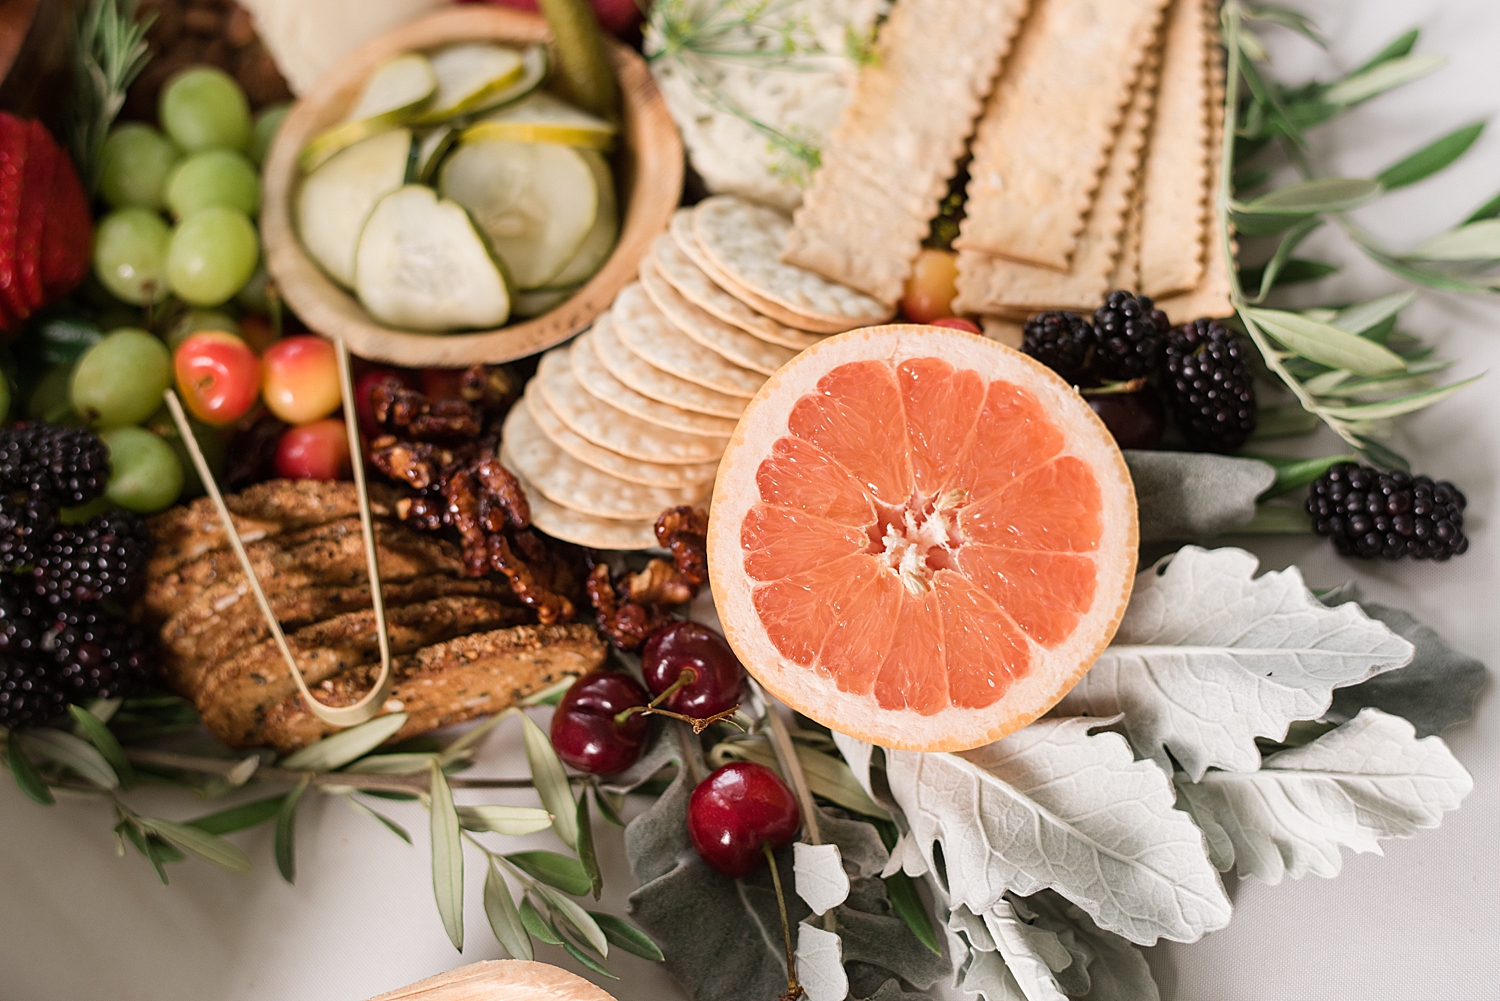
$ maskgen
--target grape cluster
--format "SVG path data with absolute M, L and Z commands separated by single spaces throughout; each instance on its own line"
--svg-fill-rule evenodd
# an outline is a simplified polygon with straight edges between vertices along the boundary
M 0 429 L 0 726 L 14 728 L 43 723 L 59 713 L 67 703 L 130 694 L 146 679 L 143 638 L 121 613 L 121 604 L 135 595 L 144 582 L 150 540 L 139 516 L 113 510 L 78 526 L 60 523 L 62 509 L 92 502 L 102 495 L 110 476 L 110 454 L 98 437 L 85 430 L 33 422 Z
M 1400 471 L 1385 473 L 1370 467 L 1345 462 L 1333 466 L 1311 485 L 1306 507 L 1318 535 L 1330 538 L 1340 555 L 1395 561 L 1405 557 L 1443 561 L 1466 552 L 1469 543 L 1463 532 L 1463 513 L 1467 503 L 1464 494 L 1451 483 Z

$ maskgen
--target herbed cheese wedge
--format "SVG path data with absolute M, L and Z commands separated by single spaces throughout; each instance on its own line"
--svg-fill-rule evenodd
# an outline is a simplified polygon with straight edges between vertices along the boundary
M 555 280 L 583 246 L 599 214 L 601 186 L 583 151 L 562 145 L 500 142 L 464 143 L 446 159 L 439 173 L 439 192 L 469 210 L 506 266 L 520 291 L 562 284 Z
M 583 111 L 547 92 L 537 91 L 524 98 L 487 114 L 467 127 L 461 136 L 464 141 L 496 140 L 518 142 L 547 142 L 594 149 L 609 149 L 618 130 L 613 123 Z
M 407 53 L 382 64 L 370 77 L 354 107 L 344 121 L 321 132 L 304 147 L 299 162 L 305 172 L 312 171 L 341 149 L 370 136 L 405 122 L 416 115 L 437 91 L 437 79 L 427 58 L 419 53 Z
M 402 186 L 405 177 L 412 143 L 412 131 L 401 127 L 369 137 L 341 150 L 303 180 L 297 195 L 296 214 L 298 233 L 309 254 L 337 282 L 347 288 L 355 287 L 355 251 L 368 216 L 382 197 Z
M 509 318 L 512 297 L 501 263 L 495 259 L 464 208 L 452 201 L 440 200 L 430 187 L 409 184 L 383 197 L 370 216 L 360 237 L 356 261 L 356 285 L 361 302 L 374 318 L 395 327 L 426 331 L 498 327 Z
M 433 53 L 429 57 L 438 82 L 437 94 L 419 120 L 419 124 L 437 124 L 460 116 L 473 114 L 522 97 L 537 86 L 546 73 L 546 57 L 539 47 L 522 50 L 487 42 L 467 42 L 448 46 Z
M 549 281 L 549 288 L 569 288 L 587 281 L 603 266 L 613 251 L 619 235 L 619 216 L 613 177 L 608 163 L 602 155 L 592 150 L 580 150 L 581 154 L 594 173 L 598 194 L 598 206 L 594 223 L 577 252 L 564 268 Z

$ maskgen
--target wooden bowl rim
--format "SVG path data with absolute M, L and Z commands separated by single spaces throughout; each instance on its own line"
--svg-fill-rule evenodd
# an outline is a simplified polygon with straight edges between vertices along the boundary
M 631 48 L 611 37 L 608 48 L 620 80 L 623 118 L 621 137 L 632 161 L 629 171 L 617 171 L 616 185 L 623 188 L 621 174 L 629 174 L 629 188 L 621 192 L 622 222 L 615 249 L 602 268 L 571 297 L 540 317 L 498 328 L 458 333 L 422 333 L 383 326 L 368 315 L 355 297 L 331 280 L 305 251 L 292 223 L 292 201 L 301 177 L 296 158 L 309 137 L 341 117 L 374 67 L 392 55 L 470 39 L 552 44 L 551 32 L 541 16 L 500 6 L 468 5 L 436 12 L 385 33 L 347 55 L 291 108 L 264 163 L 261 232 L 266 266 L 283 299 L 313 331 L 328 338 L 345 340 L 352 352 L 366 359 L 413 367 L 455 367 L 512 360 L 546 350 L 588 327 L 611 303 L 616 293 L 633 279 L 652 239 L 664 230 L 681 197 L 683 158 L 681 138 L 643 58 Z

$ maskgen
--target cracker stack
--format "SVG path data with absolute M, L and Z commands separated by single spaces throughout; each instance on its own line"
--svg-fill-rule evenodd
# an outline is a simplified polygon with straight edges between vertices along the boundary
M 1045 309 L 1094 310 L 1110 289 L 1123 288 L 1155 297 L 1175 322 L 1228 313 L 1227 256 L 1209 211 L 1219 180 L 1223 80 L 1215 0 L 897 0 L 878 42 L 879 59 L 865 71 L 785 243 L 784 257 L 892 303 L 898 295 L 966 139 L 973 134 L 965 219 L 955 246 L 959 251 L 956 312 L 982 315 L 989 329 L 1009 338 L 1012 324 Z M 935 58 L 934 44 L 951 45 L 954 18 L 967 25 L 963 58 Z
M 800 351 L 828 334 L 889 319 L 890 309 L 872 297 L 778 259 L 791 221 L 776 211 L 732 197 L 714 197 L 675 215 L 669 232 L 659 235 L 638 276 L 587 333 L 543 355 L 536 375 L 505 423 L 501 459 L 520 479 L 530 501 L 534 525 L 550 535 L 597 549 L 640 549 L 656 546 L 653 522 L 663 510 L 680 505 L 706 506 L 720 459 L 741 414 L 765 380 Z

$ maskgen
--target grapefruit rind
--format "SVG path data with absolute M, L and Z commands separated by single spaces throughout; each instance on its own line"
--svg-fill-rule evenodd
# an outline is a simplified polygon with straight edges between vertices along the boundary
M 721 460 L 708 530 L 708 563 L 718 615 L 728 641 L 750 673 L 769 691 L 799 712 L 839 732 L 889 748 L 923 751 L 959 751 L 988 744 L 1020 729 L 1049 711 L 1085 674 L 1112 639 L 1123 616 L 1134 582 L 1138 540 L 1137 508 L 1133 485 L 1121 452 L 1106 427 L 1070 385 L 1032 358 L 988 339 L 952 329 L 894 323 L 838 334 L 808 349 L 773 376 L 752 399 Z M 783 657 L 772 642 L 753 603 L 754 579 L 748 571 L 740 533 L 747 514 L 760 498 L 756 472 L 776 441 L 788 434 L 788 416 L 799 399 L 816 391 L 819 380 L 840 364 L 881 359 L 895 367 L 910 359 L 933 357 L 978 373 L 986 383 L 1001 380 L 1018 384 L 1035 396 L 1064 432 L 1063 456 L 1076 456 L 1094 472 L 1101 498 L 1099 542 L 1094 552 L 1097 571 L 1094 601 L 1065 640 L 1049 649 L 1028 639 L 1033 665 L 998 701 L 980 710 L 951 706 L 926 716 L 912 709 L 882 709 L 870 695 L 843 692 L 826 674 Z

